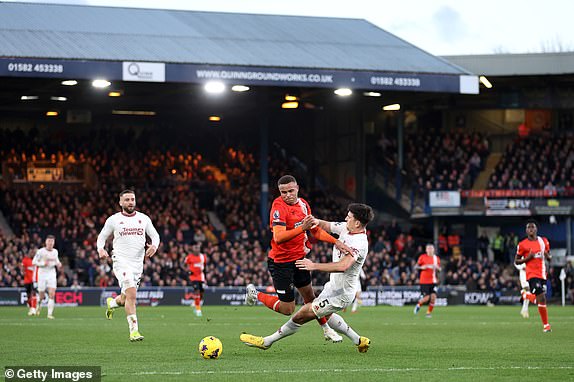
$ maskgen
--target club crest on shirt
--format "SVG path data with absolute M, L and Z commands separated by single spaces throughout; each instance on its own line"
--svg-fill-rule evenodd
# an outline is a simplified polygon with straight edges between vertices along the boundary
M 273 218 L 274 220 L 278 220 L 280 219 L 280 215 L 279 210 L 274 210 L 273 213 Z

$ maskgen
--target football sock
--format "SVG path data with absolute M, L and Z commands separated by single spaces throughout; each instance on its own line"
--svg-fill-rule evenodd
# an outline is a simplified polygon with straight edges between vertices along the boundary
M 48 302 L 48 310 L 47 315 L 49 316 L 53 315 L 53 314 L 55 303 L 54 299 L 49 299 Z
M 527 299 L 524 299 L 523 301 L 523 305 L 522 309 L 523 311 L 527 311 L 529 306 L 529 302 L 531 302 Z
M 199 311 L 200 309 L 201 311 L 201 296 L 200 298 L 199 296 L 194 299 L 195 307 L 195 309 Z
M 434 308 L 434 304 L 429 304 L 427 312 L 427 314 L 431 314 Z
M 278 297 L 269 295 L 261 292 L 258 292 L 257 298 L 260 301 L 271 310 L 278 311 L 280 303 L 280 301 Z
M 536 303 L 536 296 L 532 293 L 528 292 L 524 292 L 522 296 L 524 297 L 522 298 L 529 300 L 532 304 Z
M 358 345 L 360 341 L 360 336 L 346 323 L 342 317 L 335 313 L 333 313 L 328 321 L 329 326 L 339 333 L 343 334 L 349 338 L 355 345 Z
M 548 323 L 548 317 L 547 306 L 542 304 L 538 304 L 538 310 L 542 321 L 544 325 L 547 325 Z
M 269 346 L 275 342 L 283 338 L 291 335 L 295 333 L 300 329 L 301 325 L 297 324 L 290 319 L 284 325 L 283 324 L 279 330 L 274 333 L 264 338 L 264 345 Z
M 113 308 L 118 308 L 119 306 L 116 300 L 117 299 L 112 299 L 110 302 L 110 308 L 115 309 Z
M 36 307 L 37 309 L 37 302 L 38 300 L 36 295 L 34 295 L 33 297 L 32 295 L 31 302 L 32 305 L 30 306 L 35 309 Z
M 357 300 L 355 300 L 352 305 L 352 307 L 351 311 L 354 312 L 358 309 L 358 305 L 359 305 Z
M 129 329 L 130 333 L 136 332 L 139 331 L 137 319 L 137 315 L 135 314 L 131 315 L 129 315 L 127 316 L 127 320 L 129 325 Z

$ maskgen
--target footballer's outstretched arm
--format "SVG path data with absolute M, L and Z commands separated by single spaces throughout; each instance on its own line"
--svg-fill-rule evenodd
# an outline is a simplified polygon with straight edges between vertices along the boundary
M 310 260 L 306 258 L 301 259 L 296 261 L 296 266 L 300 269 L 311 271 L 315 270 L 320 271 L 333 273 L 344 272 L 354 263 L 355 259 L 351 254 L 346 254 L 341 260 L 337 262 L 323 263 L 315 263 Z
M 330 222 L 316 218 L 315 219 L 315 223 L 322 229 L 327 232 L 331 232 L 331 222 Z

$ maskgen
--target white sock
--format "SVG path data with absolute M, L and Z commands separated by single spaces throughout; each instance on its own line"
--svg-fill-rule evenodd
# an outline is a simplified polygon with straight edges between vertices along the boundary
M 116 300 L 117 299 L 112 299 L 112 301 L 110 303 L 110 308 L 115 309 L 113 308 L 118 308 L 119 306 L 119 305 Z
M 349 338 L 355 345 L 358 345 L 360 341 L 360 336 L 346 323 L 342 317 L 335 313 L 333 313 L 328 321 L 328 325 L 332 328 L 339 333 L 343 334 Z
M 275 342 L 283 338 L 291 335 L 295 333 L 300 329 L 301 325 L 293 322 L 290 318 L 284 325 L 282 325 L 280 329 L 274 333 L 264 338 L 264 345 L 269 346 Z
M 352 307 L 351 311 L 354 312 L 358 309 L 358 305 L 359 305 L 357 300 L 355 300 L 352 305 Z
M 55 303 L 54 299 L 49 299 L 48 302 L 48 316 L 49 316 L 53 315 L 53 311 L 54 309 Z
M 137 318 L 136 314 L 132 314 L 134 315 L 129 315 L 127 316 L 127 320 L 129 325 L 129 329 L 130 333 L 137 331 L 139 331 L 138 326 Z
M 527 311 L 529 306 L 529 300 L 524 298 L 523 303 L 522 311 Z

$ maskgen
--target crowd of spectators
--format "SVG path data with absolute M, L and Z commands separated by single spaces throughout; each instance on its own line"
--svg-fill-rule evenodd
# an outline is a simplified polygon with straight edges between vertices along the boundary
M 269 227 L 263 227 L 259 211 L 260 201 L 259 164 L 252 151 L 223 145 L 216 156 L 210 158 L 177 146 L 164 150 L 152 145 L 139 134 L 134 139 L 141 139 L 138 150 L 122 148 L 128 144 L 130 133 L 113 134 L 106 149 L 99 151 L 83 141 L 74 149 L 37 144 L 34 136 L 16 133 L 16 137 L 2 133 L 9 145 L 0 144 L 0 160 L 11 163 L 25 163 L 32 160 L 42 160 L 87 163 L 100 178 L 96 189 L 80 187 L 3 187 L 0 205 L 16 236 L 0 236 L 0 286 L 22 286 L 21 260 L 24 255 L 41 247 L 46 234 L 54 234 L 64 267 L 57 282 L 63 286 L 111 286 L 117 284 L 109 263 L 98 259 L 95 244 L 97 235 L 107 217 L 116 212 L 118 187 L 123 188 L 135 183 L 141 185 L 137 190 L 138 208 L 150 216 L 162 238 L 162 245 L 157 255 L 145 263 L 142 285 L 157 286 L 179 286 L 187 284 L 187 272 L 183 262 L 187 253 L 201 251 L 207 255 L 206 278 L 209 286 L 244 285 L 250 282 L 264 286 L 272 284 L 265 265 L 270 237 Z M 405 231 L 394 221 L 390 225 L 369 227 L 371 250 L 365 265 L 365 286 L 392 285 L 416 285 L 419 277 L 414 265 L 428 238 L 416 231 Z M 476 155 L 482 159 L 489 149 L 480 135 L 456 135 L 422 136 L 417 145 L 408 147 L 435 147 L 426 155 L 410 152 L 414 173 L 435 185 L 461 184 L 472 172 L 471 158 Z M 442 259 L 445 265 L 444 283 L 479 289 L 517 287 L 516 274 L 510 269 L 485 260 L 479 262 L 467 256 L 450 254 Z M 309 189 L 302 182 L 301 195 L 309 200 L 316 216 L 329 220 L 344 220 L 345 204 L 327 193 Z M 270 157 L 270 182 L 299 166 L 284 152 L 273 150 L 280 153 Z M 323 243 L 316 243 L 310 257 L 325 263 L 330 260 L 331 247 Z M 324 285 L 329 275 L 325 273 L 314 273 L 315 285 Z M 425 178 L 428 171 L 420 172 L 428 165 L 437 173 L 448 177 Z M 433 159 L 433 153 L 444 150 L 451 154 Z M 458 157 L 468 164 L 458 167 L 452 159 Z M 209 211 L 214 211 L 222 225 L 216 225 Z M 276 193 L 271 186 L 269 203 Z M 471 147 L 475 151 L 461 151 L 461 147 Z M 136 160 L 136 152 L 146 154 Z M 24 141 L 36 142 L 29 146 Z
M 519 139 L 508 146 L 502 159 L 498 164 L 488 183 L 488 189 L 532 189 L 545 190 L 563 196 L 574 196 L 574 136 L 550 136 L 536 135 L 527 138 Z
M 409 136 L 405 141 L 405 157 L 409 173 L 414 180 L 418 190 L 457 190 L 471 188 L 476 177 L 482 170 L 489 152 L 489 143 L 481 133 L 447 133 L 438 131 L 433 128 L 417 134 Z

